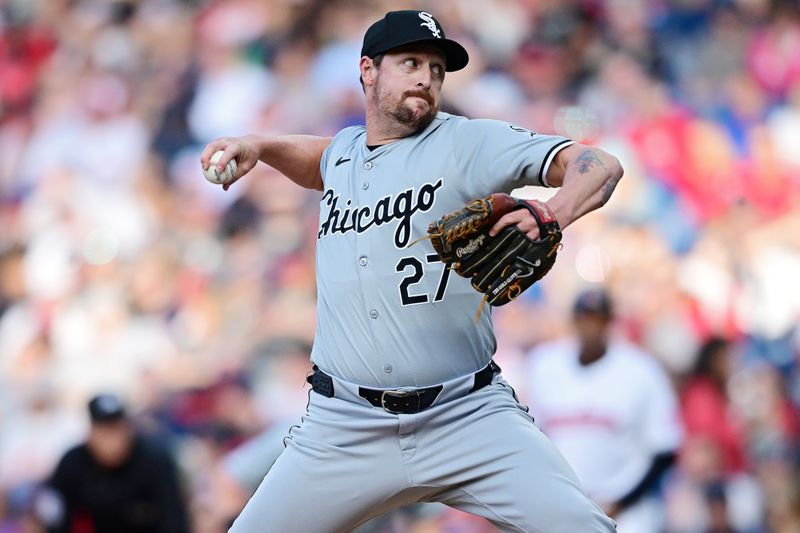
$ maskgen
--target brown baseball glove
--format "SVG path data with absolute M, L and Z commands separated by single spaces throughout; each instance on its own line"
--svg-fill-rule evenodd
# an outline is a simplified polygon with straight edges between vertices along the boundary
M 519 200 L 503 193 L 495 193 L 485 198 L 472 200 L 464 207 L 454 212 L 446 214 L 429 226 L 428 234 L 440 259 L 463 277 L 471 278 L 473 287 L 485 295 L 484 301 L 494 306 L 504 305 L 514 299 L 549 272 L 555 261 L 562 235 L 558 222 L 547 205 L 537 200 Z M 539 239 L 533 240 L 515 226 L 508 226 L 492 238 L 488 232 L 499 218 L 515 209 L 528 209 L 537 221 L 540 234 Z

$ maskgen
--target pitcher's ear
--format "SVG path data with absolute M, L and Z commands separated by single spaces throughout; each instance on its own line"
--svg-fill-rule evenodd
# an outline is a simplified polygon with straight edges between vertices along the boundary
M 373 60 L 367 56 L 363 56 L 360 61 L 359 65 L 362 83 L 366 86 L 367 85 L 373 85 L 374 83 L 376 67 Z

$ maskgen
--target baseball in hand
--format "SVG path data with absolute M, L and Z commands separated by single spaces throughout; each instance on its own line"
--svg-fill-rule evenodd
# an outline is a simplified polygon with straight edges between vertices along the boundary
M 228 162 L 223 171 L 219 171 L 216 166 L 224 152 L 220 150 L 216 152 L 212 155 L 208 169 L 203 169 L 203 176 L 210 182 L 216 184 L 224 184 L 231 180 L 235 175 L 237 168 L 237 164 L 235 159 L 232 159 Z

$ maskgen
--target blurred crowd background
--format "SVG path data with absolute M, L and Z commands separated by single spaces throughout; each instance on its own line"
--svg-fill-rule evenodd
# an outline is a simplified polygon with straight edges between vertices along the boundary
M 214 137 L 255 132 L 329 135 L 364 118 L 357 66 L 364 29 L 390 9 L 427 8 L 470 51 L 470 66 L 446 77 L 444 110 L 468 116 L 504 119 L 541 133 L 557 133 L 603 148 L 621 159 L 626 174 L 610 204 L 569 227 L 556 267 L 544 281 L 493 314 L 499 346 L 496 359 L 524 398 L 526 353 L 541 342 L 568 334 L 571 299 L 583 287 L 606 286 L 616 301 L 618 332 L 649 352 L 668 370 L 681 403 L 687 437 L 677 465 L 665 480 L 661 498 L 672 533 L 708 532 L 717 490 L 724 491 L 730 532 L 800 532 L 800 6 L 792 0 L 469 0 L 408 1 L 314 0 L 0 0 L 0 532 L 35 531 L 36 486 L 51 473 L 61 454 L 87 434 L 87 398 L 104 390 L 124 396 L 139 427 L 175 452 L 194 532 L 221 532 L 246 495 L 240 478 L 267 467 L 237 463 L 235 449 L 257 435 L 282 435 L 305 410 L 315 302 L 314 261 L 319 192 L 302 190 L 263 164 L 226 192 L 202 179 L 199 152 Z M 437 508 L 397 514 L 373 526 L 373 531 L 494 531 L 481 521 Z M 707 389 L 708 368 L 696 363 L 708 339 L 722 340 L 725 355 Z

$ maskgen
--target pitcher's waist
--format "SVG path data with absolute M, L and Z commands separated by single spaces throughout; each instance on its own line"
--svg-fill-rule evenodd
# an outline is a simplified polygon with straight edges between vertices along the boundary
M 395 414 L 409 414 L 419 412 L 428 408 L 436 402 L 444 402 L 476 391 L 490 384 L 495 374 L 500 372 L 500 368 L 493 360 L 487 366 L 476 372 L 431 387 L 417 388 L 408 387 L 381 389 L 362 387 L 327 374 L 314 365 L 313 372 L 306 380 L 312 385 L 312 391 L 327 397 L 335 397 L 350 401 L 366 401 L 374 407 L 378 407 Z

